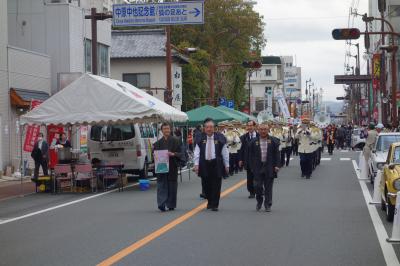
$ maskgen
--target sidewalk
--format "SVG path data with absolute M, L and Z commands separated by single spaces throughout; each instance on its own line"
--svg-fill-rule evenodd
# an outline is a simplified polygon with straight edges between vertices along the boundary
M 17 196 L 30 194 L 35 192 L 35 184 L 29 179 L 23 179 L 22 185 L 20 180 L 8 180 L 0 179 L 0 201 L 9 198 Z

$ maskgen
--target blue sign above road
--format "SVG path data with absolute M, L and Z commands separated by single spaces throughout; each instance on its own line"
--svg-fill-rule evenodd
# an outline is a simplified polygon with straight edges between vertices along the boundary
M 220 97 L 219 100 L 219 105 L 222 106 L 227 106 L 227 99 L 224 97 Z
M 234 109 L 234 101 L 232 100 L 228 100 L 227 105 L 228 108 Z
M 168 25 L 191 24 L 204 24 L 204 1 L 187 1 L 183 2 L 174 2 L 154 3 L 132 4 L 117 4 L 113 5 L 113 26 L 120 27 L 135 26 L 158 25 Z

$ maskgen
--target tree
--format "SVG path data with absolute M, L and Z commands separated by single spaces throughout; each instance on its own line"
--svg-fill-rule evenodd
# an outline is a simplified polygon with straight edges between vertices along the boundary
M 207 0 L 205 3 L 205 25 L 185 25 L 172 27 L 172 42 L 181 46 L 183 44 L 199 48 L 199 53 L 192 56 L 191 64 L 183 68 L 184 77 L 183 82 L 184 106 L 192 107 L 194 97 L 209 97 L 209 84 L 208 69 L 212 63 L 216 64 L 227 63 L 240 65 L 243 60 L 249 59 L 251 52 L 256 56 L 260 56 L 262 48 L 265 46 L 266 41 L 264 37 L 264 24 L 260 15 L 254 11 L 251 5 L 242 0 Z M 238 105 L 245 99 L 244 86 L 246 72 L 241 66 L 233 66 L 231 69 L 227 70 L 221 90 L 225 96 L 235 100 Z

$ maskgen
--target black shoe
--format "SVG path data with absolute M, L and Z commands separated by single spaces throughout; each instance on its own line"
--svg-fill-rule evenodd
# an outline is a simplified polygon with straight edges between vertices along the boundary
M 265 212 L 271 212 L 271 207 L 270 206 L 266 206 L 265 208 Z
M 256 207 L 256 211 L 260 211 L 261 207 L 262 207 L 262 203 L 257 203 Z
M 174 208 L 168 208 L 169 211 L 174 211 L 176 209 Z
M 307 175 L 306 178 L 306 179 L 310 179 L 311 177 L 311 175 Z
M 166 211 L 165 207 L 160 206 L 160 207 L 157 208 L 162 212 L 165 212 Z
M 206 199 L 206 196 L 205 195 L 201 193 L 200 196 L 200 198 Z
M 251 194 L 247 197 L 250 199 L 254 199 L 255 197 L 255 195 L 253 194 Z
M 212 208 L 210 209 L 214 212 L 217 212 L 218 210 L 218 208 Z
M 303 174 L 302 173 L 301 178 L 304 178 L 306 176 Z

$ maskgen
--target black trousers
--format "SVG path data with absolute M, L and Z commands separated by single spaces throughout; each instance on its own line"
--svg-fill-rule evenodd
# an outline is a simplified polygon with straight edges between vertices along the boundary
M 178 184 L 177 180 L 168 180 L 168 174 L 158 174 L 157 177 L 157 201 L 158 207 L 176 208 L 177 202 L 177 190 Z
M 255 176 L 254 183 L 255 181 L 255 186 L 257 203 L 260 204 L 264 204 L 265 207 L 271 207 L 272 205 L 272 199 L 274 178 L 270 177 L 265 173 L 261 173 L 257 176 Z
M 335 144 L 331 143 L 327 145 L 328 147 L 328 152 L 329 154 L 333 154 L 334 146 L 334 145 Z
M 35 160 L 34 179 L 35 178 L 36 180 L 39 176 L 39 171 L 41 165 L 43 172 L 43 174 L 46 176 L 48 176 L 48 161 L 44 159 L 40 159 L 42 160 Z
M 298 144 L 297 143 L 293 143 L 292 146 L 293 155 L 298 156 Z
M 281 162 L 282 166 L 286 164 L 287 167 L 289 164 L 292 151 L 292 147 L 290 146 L 291 147 L 286 147 L 282 149 L 281 154 Z
M 230 163 L 229 171 L 232 176 L 233 173 L 237 173 L 239 169 L 238 162 L 238 153 L 230 153 L 229 156 L 229 165 Z
M 206 172 L 207 172 L 206 176 L 202 177 L 204 180 L 204 190 L 208 203 L 207 207 L 210 208 L 218 208 L 220 199 L 221 188 L 222 182 L 222 178 L 217 176 L 219 175 L 216 172 L 217 167 L 217 163 L 215 159 L 210 161 L 206 161 Z
M 252 195 L 255 195 L 254 180 L 254 175 L 249 168 L 248 170 L 247 168 L 247 188 L 248 192 Z
M 313 153 L 299 153 L 300 155 L 300 163 L 302 174 L 303 175 L 307 176 L 311 176 L 312 172 L 313 162 Z

